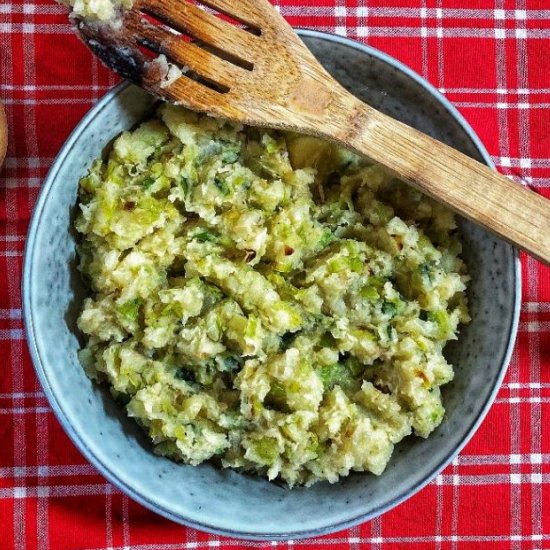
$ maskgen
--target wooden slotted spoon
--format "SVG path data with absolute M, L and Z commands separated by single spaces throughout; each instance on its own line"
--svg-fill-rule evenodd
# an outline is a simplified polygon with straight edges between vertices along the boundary
M 550 202 L 453 149 L 375 110 L 350 94 L 326 72 L 275 8 L 266 0 L 135 0 L 133 8 L 121 12 L 118 22 L 96 23 L 76 19 L 77 29 L 87 45 L 111 68 L 155 95 L 195 110 L 247 124 L 302 132 L 334 141 L 382 164 L 397 175 L 453 209 L 521 248 L 543 262 L 550 264 Z M 182 76 L 169 69 L 171 63 L 184 69 Z M 144 51 L 163 55 L 153 61 Z

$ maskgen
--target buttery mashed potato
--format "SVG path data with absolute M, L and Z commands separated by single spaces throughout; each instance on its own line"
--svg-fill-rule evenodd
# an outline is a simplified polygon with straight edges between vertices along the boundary
M 120 8 L 131 8 L 134 0 L 57 0 L 61 3 L 71 8 L 73 13 L 78 16 L 92 20 L 106 21 L 114 19 L 116 14 L 116 10 Z
M 164 104 L 154 118 L 117 138 L 107 160 L 97 160 L 80 184 L 79 245 L 80 269 L 92 288 L 78 320 L 87 342 L 79 356 L 89 376 L 110 386 L 113 394 L 150 436 L 157 453 L 195 466 L 207 460 L 295 485 L 325 480 L 333 482 L 355 470 L 382 474 L 396 444 L 411 433 L 426 438 L 445 417 L 439 387 L 453 379 L 453 370 L 441 353 L 447 341 L 456 338 L 458 324 L 469 321 L 464 293 L 467 280 L 451 212 L 358 156 L 313 138 L 237 126 Z

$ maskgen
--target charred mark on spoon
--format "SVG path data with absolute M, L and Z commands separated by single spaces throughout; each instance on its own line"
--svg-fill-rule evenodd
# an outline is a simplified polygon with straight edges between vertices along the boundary
M 152 58 L 148 58 L 139 48 L 131 36 L 127 36 L 123 31 L 125 27 L 124 20 L 122 25 L 106 23 L 92 23 L 81 20 L 77 24 L 81 37 L 96 56 L 101 59 L 104 64 L 124 78 L 159 95 L 159 90 L 167 86 L 181 74 L 171 76 L 173 64 L 168 62 L 163 55 Z
M 106 23 L 92 23 L 80 20 L 77 25 L 81 36 L 93 53 L 97 56 L 110 68 L 123 77 L 139 85 L 144 84 L 144 79 L 145 67 L 148 60 L 125 35 L 113 25 Z

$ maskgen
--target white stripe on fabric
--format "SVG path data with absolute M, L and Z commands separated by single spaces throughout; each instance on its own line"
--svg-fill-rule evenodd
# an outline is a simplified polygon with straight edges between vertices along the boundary
M 16 400 L 14 399 L 36 398 L 45 397 L 44 392 L 25 392 L 15 393 L 0 393 L 0 399 L 11 399 Z
M 443 36 L 451 38 L 463 38 L 516 39 L 515 29 L 503 29 L 492 29 L 476 27 L 446 27 L 443 31 Z M 380 26 L 370 25 L 369 30 L 369 35 L 375 37 L 406 37 L 410 38 L 421 37 L 437 37 L 437 29 L 424 27 L 420 28 L 404 26 Z M 36 24 L 33 31 L 42 35 L 59 34 L 70 34 L 74 32 L 69 24 Z M 11 34 L 30 34 L 30 30 L 20 23 L 0 23 L 0 33 Z M 550 39 L 550 29 L 542 29 L 527 29 L 525 39 Z M 328 32 L 334 32 L 334 26 L 317 25 L 316 30 Z M 354 29 L 346 29 L 347 35 L 354 36 Z
M 21 187 L 34 188 L 39 188 L 42 182 L 41 178 L 12 178 L 0 177 L 0 187 L 11 189 L 16 189 Z
M 35 477 L 41 478 L 48 477 L 63 477 L 99 475 L 96 469 L 90 464 L 68 465 L 50 465 L 46 464 L 39 466 L 9 467 L 0 467 L 0 477 L 16 477 L 20 478 Z
M 21 157 L 6 157 L 4 163 L 4 167 L 13 169 L 15 168 L 19 168 L 23 165 L 30 167 L 36 167 L 49 168 L 54 161 L 54 157 L 29 157 L 25 158 Z
M 437 9 L 441 9 L 441 17 L 445 18 L 468 19 L 492 19 L 496 10 L 482 9 L 454 8 L 447 8 L 383 7 L 373 6 L 363 7 L 346 6 L 347 13 L 351 17 L 360 17 L 364 10 L 368 9 L 369 16 L 374 17 L 417 18 L 423 17 L 428 18 L 437 18 Z M 283 6 L 280 11 L 284 16 L 301 17 L 330 17 L 334 15 L 333 8 L 321 6 L 309 6 Z M 533 9 L 526 10 L 523 18 L 537 20 L 550 19 L 550 10 L 544 10 Z M 502 19 L 512 19 L 516 18 L 516 10 L 507 10 L 501 9 Z
M 503 110 L 504 109 L 530 110 L 542 109 L 546 109 L 550 107 L 550 102 L 546 103 L 538 103 L 534 102 L 530 103 L 526 102 L 518 102 L 514 103 L 510 102 L 484 102 L 480 101 L 476 102 L 460 101 L 453 101 L 453 104 L 458 107 L 465 108 L 475 108 L 486 109 L 486 108 Z
M 217 541 L 209 540 L 204 540 L 199 542 L 190 542 L 155 544 L 142 544 L 132 545 L 131 550 L 191 550 L 205 548 L 218 547 Z M 399 544 L 432 543 L 436 540 L 436 536 L 404 536 L 400 537 L 384 536 L 382 540 L 378 537 L 360 537 L 357 542 L 361 545 L 378 543 Z M 445 542 L 481 543 L 486 542 L 509 542 L 511 537 L 504 535 L 442 535 L 440 541 Z M 328 537 L 320 539 L 308 539 L 292 541 L 295 546 L 326 547 L 339 544 L 348 544 L 350 540 L 348 537 Z M 243 541 L 232 539 L 224 539 L 223 545 L 228 547 L 235 546 L 243 546 L 247 548 L 255 548 L 262 549 L 266 547 L 266 542 Z M 524 534 L 518 536 L 520 541 L 541 541 L 545 539 L 539 534 Z M 88 548 L 84 550 L 130 550 L 124 546 L 106 548 L 100 547 Z M 278 543 L 282 547 L 288 547 L 290 541 Z M 357 537 L 353 537 L 354 542 Z
M 13 309 L 0 309 L 0 319 L 11 319 L 9 320 L 18 319 L 22 319 L 22 310 L 19 308 L 15 308 Z M 13 240 L 7 236 L 0 239 L 1 240 L 6 240 L 7 242 L 14 241 L 18 241 L 24 239 L 22 236 L 13 237 Z

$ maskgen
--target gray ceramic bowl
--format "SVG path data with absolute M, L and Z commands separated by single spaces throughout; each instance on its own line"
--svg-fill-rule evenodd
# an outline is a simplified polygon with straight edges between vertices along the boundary
M 260 479 L 229 471 L 220 471 L 209 465 L 198 467 L 181 466 L 153 454 L 146 439 L 133 420 L 127 419 L 105 389 L 97 387 L 86 377 L 78 361 L 79 340 L 74 321 L 81 301 L 82 287 L 75 265 L 75 240 L 71 226 L 79 179 L 111 139 L 149 114 L 154 100 L 133 86 L 121 85 L 106 95 L 81 122 L 59 154 L 43 186 L 31 224 L 26 248 L 23 285 L 24 313 L 28 341 L 37 372 L 54 412 L 74 443 L 107 479 L 146 507 L 177 522 L 208 531 L 249 539 L 277 539 L 313 536 L 343 529 L 377 516 L 405 500 L 433 479 L 468 441 L 487 412 L 504 375 L 516 334 L 520 295 L 520 276 L 515 249 L 467 221 L 459 221 L 465 247 L 464 255 L 472 276 L 469 293 L 473 322 L 462 330 L 459 341 L 446 349 L 456 369 L 455 381 L 443 390 L 448 419 L 427 441 L 412 437 L 397 446 L 389 467 L 381 477 L 357 473 L 337 484 L 320 483 L 312 487 L 289 490 Z M 464 119 L 436 90 L 404 66 L 380 52 L 348 40 L 316 32 L 302 31 L 302 37 L 328 70 L 349 89 L 370 104 L 491 165 L 488 154 Z

